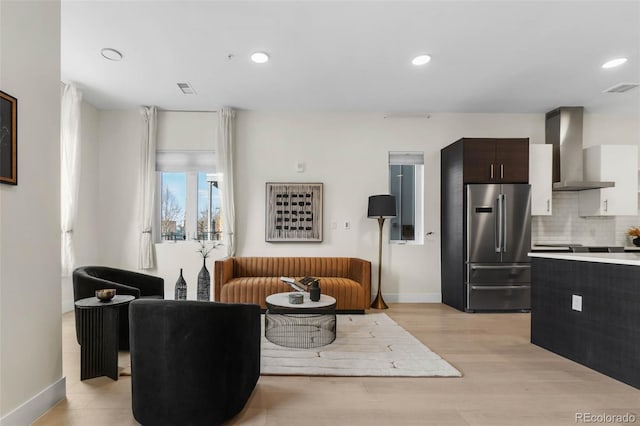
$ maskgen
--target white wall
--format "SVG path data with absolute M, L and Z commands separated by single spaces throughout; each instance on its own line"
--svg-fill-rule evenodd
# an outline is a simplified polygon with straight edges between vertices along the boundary
M 624 145 L 640 145 L 640 120 L 638 115 L 633 115 L 591 114 L 585 113 L 583 127 L 583 147 L 587 147 L 595 145 L 611 144 Z
M 533 143 L 542 143 L 544 139 L 544 116 L 540 114 L 432 114 L 431 118 L 384 118 L 382 114 L 311 114 L 240 112 L 237 123 L 236 180 L 236 200 L 238 255 L 315 256 L 355 256 L 373 261 L 374 292 L 377 284 L 378 223 L 366 217 L 368 195 L 388 192 L 388 151 L 425 151 L 425 232 L 436 231 L 435 236 L 426 239 L 424 245 L 383 245 L 383 292 L 387 301 L 440 301 L 440 149 L 462 137 L 529 137 Z M 324 243 L 318 244 L 265 243 L 264 238 L 264 201 L 265 182 L 324 182 Z M 296 160 L 306 164 L 306 173 L 295 173 Z M 340 224 L 347 220 L 351 222 L 351 230 L 341 229 Z M 331 229 L 332 222 L 337 223 L 337 229 Z
M 421 246 L 384 245 L 383 289 L 388 301 L 440 301 L 439 199 L 440 149 L 461 137 L 530 137 L 533 143 L 542 143 L 544 138 L 544 116 L 540 114 L 435 114 L 430 118 L 384 118 L 382 114 L 330 113 L 314 114 L 239 112 L 237 122 L 236 178 L 238 255 L 313 256 L 355 256 L 373 261 L 373 282 L 377 282 L 377 222 L 366 218 L 368 195 L 388 192 L 388 150 L 416 150 L 425 152 L 425 231 L 435 231 L 436 235 Z M 99 128 L 100 150 L 100 217 L 102 237 L 100 256 L 104 264 L 132 269 L 137 268 L 137 164 L 139 156 L 140 123 L 138 111 L 101 111 Z M 324 182 L 324 239 L 323 243 L 264 243 L 264 187 L 268 181 L 303 182 Z M 166 297 L 172 298 L 175 282 L 182 267 L 189 287 L 189 298 L 195 298 L 195 282 L 201 263 L 194 242 L 156 244 L 158 268 L 149 272 L 164 277 Z M 345 220 L 351 221 L 351 229 L 331 229 L 331 223 L 341 224 Z M 306 173 L 296 173 L 294 167 L 298 160 L 306 163 Z M 215 249 L 213 256 L 224 257 L 224 249 Z M 206 265 L 212 273 L 214 258 L 209 258 Z
M 425 232 L 434 231 L 435 235 L 425 238 L 425 245 L 383 245 L 383 292 L 387 301 L 440 301 L 440 149 L 461 137 L 529 137 L 532 143 L 544 143 L 544 114 L 432 114 L 430 118 L 386 118 L 380 113 L 274 113 L 241 111 L 237 117 L 236 182 L 236 197 L 238 256 L 356 256 L 373 261 L 374 292 L 377 284 L 377 222 L 366 217 L 368 195 L 388 192 L 387 154 L 392 150 L 425 151 Z M 100 205 L 103 239 L 100 256 L 105 264 L 133 269 L 137 266 L 137 229 L 133 224 L 137 219 L 137 168 L 140 127 L 138 111 L 102 111 L 100 115 Z M 324 241 L 320 243 L 265 243 L 264 238 L 264 201 L 265 182 L 324 182 Z M 182 267 L 189 287 L 189 297 L 194 299 L 197 273 L 202 264 L 193 242 L 156 244 L 158 268 L 149 272 L 164 277 L 166 297 L 172 298 L 175 282 Z M 638 123 L 624 117 L 592 116 L 585 116 L 585 143 L 603 139 L 602 135 L 614 135 L 615 140 L 633 141 Z M 601 237 L 607 229 L 619 236 L 621 227 L 615 222 L 593 232 L 589 226 L 601 223 L 593 219 L 589 225 L 575 228 Z M 297 173 L 294 167 L 299 160 L 305 163 L 305 173 Z M 192 139 L 212 131 L 193 129 Z M 557 202 L 566 204 L 567 212 L 573 208 L 570 197 Z M 185 132 L 182 147 L 189 150 L 189 132 Z M 208 118 L 190 126 L 211 126 Z M 217 249 L 212 255 L 223 258 L 225 250 Z M 207 268 L 212 272 L 214 258 L 207 260 Z M 351 229 L 341 229 L 344 221 L 351 222 Z M 181 122 L 185 118 L 173 116 L 174 122 Z M 165 140 L 163 146 L 172 143 Z
M 213 150 L 215 146 L 217 123 L 217 113 L 213 112 L 188 112 L 166 111 L 158 111 L 157 118 L 158 123 L 157 136 L 157 150 Z
M 0 7 L 0 88 L 18 99 L 18 186 L 0 185 L 0 425 L 28 424 L 65 395 L 65 387 L 62 375 L 60 261 L 59 123 L 60 119 L 60 1 L 2 2 Z
M 99 153 L 99 213 L 99 254 L 102 265 L 137 270 L 139 225 L 138 182 L 138 170 L 140 158 L 141 118 L 138 110 L 128 111 L 101 111 L 98 127 Z

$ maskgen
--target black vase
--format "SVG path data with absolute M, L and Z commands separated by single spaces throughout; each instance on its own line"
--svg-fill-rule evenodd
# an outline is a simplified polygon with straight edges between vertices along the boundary
M 206 259 L 203 259 L 203 266 L 198 275 L 197 294 L 197 301 L 210 301 L 210 274 L 206 266 Z
M 318 281 L 314 281 L 311 286 L 310 291 L 309 289 L 310 296 L 310 300 L 313 301 L 319 301 L 321 293 Z
M 175 291 L 175 297 L 174 295 L 175 300 L 186 300 L 187 296 L 187 286 L 186 282 L 183 277 L 182 269 L 180 269 L 180 275 L 177 281 L 176 280 Z
M 632 240 L 632 241 L 634 245 L 640 247 L 640 237 L 637 237 Z

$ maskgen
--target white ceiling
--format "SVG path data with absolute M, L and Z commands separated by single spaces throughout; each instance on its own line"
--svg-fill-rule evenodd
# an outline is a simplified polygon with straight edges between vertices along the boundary
M 605 89 L 622 82 L 640 82 L 640 1 L 393 1 L 181 1 L 62 1 L 62 81 L 78 83 L 89 102 L 102 109 L 116 109 L 150 105 L 173 110 L 214 110 L 223 105 L 249 110 L 419 112 L 544 112 L 562 105 L 582 105 L 590 112 L 626 112 L 640 115 L 640 87 L 623 94 L 602 94 Z M 102 58 L 99 51 L 107 46 L 123 52 L 123 61 L 113 63 Z M 272 60 L 260 66 L 249 61 L 249 54 L 260 49 L 269 53 Z M 420 52 L 431 53 L 433 60 L 422 68 L 411 66 L 410 59 Z M 606 70 L 599 67 L 607 60 L 621 56 L 630 58 L 624 66 Z M 184 96 L 177 86 L 178 82 L 190 82 L 197 94 Z

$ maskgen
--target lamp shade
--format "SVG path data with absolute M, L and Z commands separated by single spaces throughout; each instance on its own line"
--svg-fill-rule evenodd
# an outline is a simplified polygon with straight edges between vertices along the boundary
M 373 195 L 369 197 L 368 204 L 368 217 L 396 217 L 396 200 L 395 196 L 391 195 Z

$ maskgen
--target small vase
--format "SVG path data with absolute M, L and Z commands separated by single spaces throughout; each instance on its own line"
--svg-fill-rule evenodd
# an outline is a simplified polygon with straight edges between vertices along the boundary
M 197 294 L 197 301 L 210 301 L 210 274 L 206 267 L 206 259 L 203 259 L 203 266 L 198 275 Z
M 310 300 L 313 301 L 319 301 L 321 293 L 318 281 L 314 281 L 311 286 L 310 291 L 309 289 L 310 296 Z
M 632 240 L 632 241 L 635 246 L 640 247 L 640 237 L 637 237 Z
M 177 281 L 176 280 L 175 291 L 175 297 L 174 295 L 175 300 L 186 300 L 187 296 L 187 286 L 186 282 L 183 277 L 183 271 L 184 270 L 180 269 L 180 275 Z

